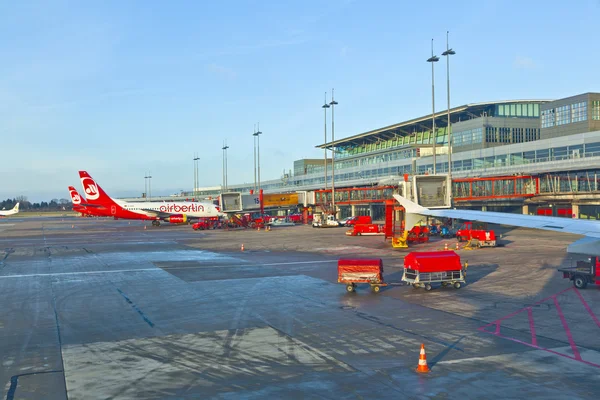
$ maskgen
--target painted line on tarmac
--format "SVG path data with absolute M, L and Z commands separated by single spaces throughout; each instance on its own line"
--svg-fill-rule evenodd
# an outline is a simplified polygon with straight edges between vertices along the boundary
M 140 269 L 111 270 L 87 271 L 74 272 L 54 273 L 50 273 L 30 274 L 10 275 L 0 276 L 0 279 L 17 278 L 39 277 L 66 276 L 72 275 L 105 274 L 135 272 L 162 271 L 160 268 L 144 268 Z
M 211 265 L 189 266 L 184 266 L 180 267 L 176 266 L 168 267 L 170 266 L 162 267 L 158 267 L 164 270 L 181 269 L 188 269 L 211 268 L 232 268 L 249 267 L 272 266 L 298 265 L 301 264 L 313 264 L 330 263 L 337 262 L 337 260 L 318 260 L 316 261 L 311 261 L 289 262 L 272 263 L 264 264 L 251 264 L 229 265 Z M 194 260 L 184 260 L 187 261 L 196 261 Z M 169 262 L 168 260 L 163 262 Z

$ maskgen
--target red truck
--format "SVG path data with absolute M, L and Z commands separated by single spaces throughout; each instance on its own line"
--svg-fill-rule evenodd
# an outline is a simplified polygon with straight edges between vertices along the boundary
M 350 218 L 345 221 L 345 226 L 352 226 L 360 224 L 372 224 L 372 218 L 369 216 L 355 216 Z
M 347 292 L 354 292 L 357 283 L 367 283 L 371 285 L 371 290 L 375 293 L 379 292 L 381 286 L 387 286 L 383 278 L 383 264 L 381 259 L 340 259 L 338 262 L 338 283 L 342 283 L 346 285 Z
M 487 229 L 487 224 L 473 225 L 473 222 L 467 221 L 457 230 L 456 235 L 458 242 L 470 241 L 470 244 L 479 247 L 496 247 L 496 240 L 495 231 Z
M 404 261 L 404 270 L 402 280 L 416 288 L 423 287 L 427 291 L 432 290 L 432 284 L 441 284 L 442 287 L 453 286 L 458 289 L 465 283 L 467 263 L 463 268 L 459 255 L 452 251 L 438 251 L 434 252 L 412 252 L 406 255 Z
M 580 289 L 584 289 L 588 283 L 598 285 L 600 286 L 600 260 L 598 256 L 588 258 L 588 261 L 577 261 L 576 267 L 568 268 L 559 268 L 558 271 L 563 273 L 563 277 L 571 280 L 576 288 Z
M 384 226 L 375 224 L 357 224 L 353 225 L 352 229 L 348 230 L 345 234 L 348 236 L 377 235 L 384 235 Z

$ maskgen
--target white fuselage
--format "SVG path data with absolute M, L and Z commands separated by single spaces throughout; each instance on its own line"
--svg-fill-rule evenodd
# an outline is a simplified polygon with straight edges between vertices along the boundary
M 13 209 L 9 210 L 0 210 L 0 216 L 8 216 L 16 214 L 19 212 L 19 203 L 17 203 Z
M 189 217 L 195 218 L 218 217 L 224 215 L 217 210 L 216 206 L 210 203 L 190 202 L 154 202 L 150 201 L 146 202 L 126 202 L 121 200 L 113 199 L 116 203 L 120 205 L 126 210 L 144 215 L 153 216 L 152 211 L 159 213 L 180 214 L 184 214 Z

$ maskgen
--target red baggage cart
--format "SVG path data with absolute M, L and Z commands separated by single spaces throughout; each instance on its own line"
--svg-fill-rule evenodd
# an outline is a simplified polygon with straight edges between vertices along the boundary
M 432 289 L 432 284 L 440 283 L 443 287 L 450 285 L 457 289 L 465 282 L 467 265 L 462 266 L 459 255 L 452 251 L 437 251 L 435 252 L 412 252 L 406 255 L 404 261 L 404 271 L 402 281 L 406 282 L 416 288 L 423 287 L 428 291 Z
M 338 283 L 344 283 L 348 292 L 354 292 L 357 283 L 365 283 L 370 284 L 372 292 L 378 293 L 381 286 L 387 286 L 383 278 L 383 264 L 381 259 L 340 259 L 338 262 Z

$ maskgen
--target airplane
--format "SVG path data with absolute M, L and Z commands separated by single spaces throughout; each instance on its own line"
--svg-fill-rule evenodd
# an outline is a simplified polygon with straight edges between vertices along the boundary
M 153 225 L 158 226 L 163 221 L 175 224 L 186 223 L 189 219 L 194 219 L 210 217 L 221 217 L 225 216 L 218 207 L 211 203 L 183 202 L 128 202 L 112 199 L 93 179 L 86 171 L 79 171 L 81 181 L 87 201 L 90 205 L 95 206 L 103 207 L 108 211 L 108 215 L 117 218 L 128 219 L 151 220 Z
M 10 210 L 0 210 L 0 216 L 8 216 L 16 214 L 19 212 L 19 203 L 15 203 L 17 204 Z
M 73 205 L 73 211 L 81 213 L 82 215 L 93 216 L 110 216 L 108 211 L 106 208 L 99 206 L 94 206 L 87 203 L 83 203 L 81 197 L 73 185 L 68 187 Z
M 521 227 L 582 235 L 585 237 L 570 244 L 567 249 L 567 253 L 583 254 L 596 256 L 600 255 L 600 223 L 596 221 L 544 216 L 537 216 L 496 212 L 449 209 L 430 209 L 419 205 L 395 193 L 394 197 L 406 210 L 406 230 L 410 230 L 418 221 L 421 216 L 426 216 L 470 220 L 510 226 Z

